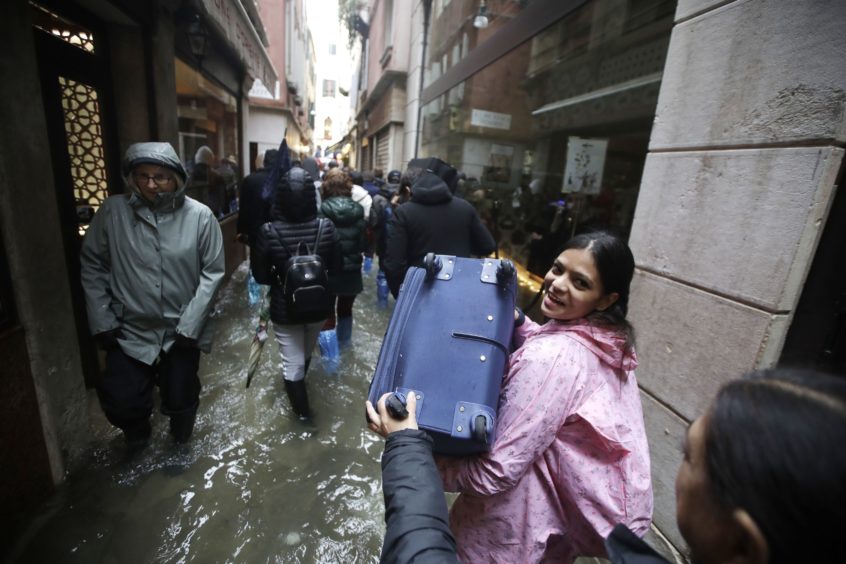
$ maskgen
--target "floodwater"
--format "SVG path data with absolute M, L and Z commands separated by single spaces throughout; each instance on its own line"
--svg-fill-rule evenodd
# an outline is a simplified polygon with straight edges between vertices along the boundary
M 335 375 L 327 374 L 317 352 L 306 380 L 314 417 L 304 424 L 291 413 L 282 382 L 278 349 L 272 335 L 265 344 L 258 373 L 246 390 L 246 365 L 257 313 L 247 305 L 246 262 L 234 273 L 219 295 L 216 311 L 217 335 L 214 351 L 203 357 L 201 368 L 203 388 L 196 427 L 190 444 L 178 448 L 169 437 L 167 419 L 155 410 L 153 438 L 146 450 L 129 457 L 120 433 L 105 421 L 92 395 L 93 437 L 91 451 L 31 524 L 11 557 L 13 562 L 125 563 L 140 562 L 378 562 L 384 531 L 380 465 L 383 441 L 364 427 L 364 402 L 391 310 L 376 308 L 375 272 L 365 275 L 365 290 L 354 303 L 353 346 L 342 353 L 341 370 Z

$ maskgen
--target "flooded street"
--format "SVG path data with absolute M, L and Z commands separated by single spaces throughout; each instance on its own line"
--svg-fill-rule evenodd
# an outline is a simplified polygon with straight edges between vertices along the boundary
M 290 410 L 281 378 L 278 348 L 271 335 L 264 347 L 260 367 L 249 389 L 245 389 L 247 360 L 257 311 L 247 305 L 246 263 L 234 273 L 219 295 L 217 306 L 217 338 L 211 355 L 204 355 L 200 373 L 203 387 L 195 432 L 188 446 L 176 447 L 169 436 L 167 419 L 155 410 L 153 417 L 153 439 L 145 451 L 128 457 L 121 434 L 106 422 L 91 392 L 91 409 L 95 427 L 89 453 L 31 524 L 12 555 L 12 562 L 377 562 L 384 531 L 380 468 L 383 441 L 365 428 L 363 404 L 390 312 L 376 308 L 375 271 L 365 276 L 365 290 L 355 302 L 353 346 L 342 353 L 340 373 L 327 375 L 317 352 L 306 380 L 314 416 L 309 423 L 299 422 Z

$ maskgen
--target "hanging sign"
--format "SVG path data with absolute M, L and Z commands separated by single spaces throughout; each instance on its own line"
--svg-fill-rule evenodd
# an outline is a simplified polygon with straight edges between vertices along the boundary
M 589 139 L 570 136 L 568 142 L 567 156 L 562 191 L 570 193 L 599 194 L 602 183 L 602 178 L 608 142 L 608 139 Z

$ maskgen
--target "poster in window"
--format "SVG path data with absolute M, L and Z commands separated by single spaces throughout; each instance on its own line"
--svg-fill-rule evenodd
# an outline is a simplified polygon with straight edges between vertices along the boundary
M 600 192 L 608 142 L 608 139 L 589 139 L 570 136 L 568 142 L 567 156 L 562 191 L 567 193 L 596 194 Z
M 514 152 L 514 146 L 494 144 L 492 143 L 490 147 L 488 164 L 483 168 L 482 180 L 492 182 L 509 183 L 511 175 L 511 164 Z

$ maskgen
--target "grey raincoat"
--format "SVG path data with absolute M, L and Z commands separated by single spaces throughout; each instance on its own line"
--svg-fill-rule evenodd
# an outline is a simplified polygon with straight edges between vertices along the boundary
M 213 333 L 209 317 L 216 292 L 224 277 L 224 256 L 222 235 L 218 221 L 208 207 L 184 195 L 184 184 L 179 184 L 175 192 L 158 194 L 153 204 L 141 196 L 130 176 L 132 165 L 145 162 L 171 168 L 185 180 L 186 172 L 173 148 L 167 143 L 136 143 L 128 149 L 123 162 L 123 172 L 131 193 L 112 196 L 105 200 L 93 218 L 82 245 L 81 258 L 82 283 L 85 293 L 90 329 L 93 335 L 120 327 L 125 337 L 118 341 L 124 353 L 152 366 L 161 350 L 168 351 L 173 345 L 176 333 L 197 340 L 200 350 L 210 351 Z

